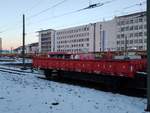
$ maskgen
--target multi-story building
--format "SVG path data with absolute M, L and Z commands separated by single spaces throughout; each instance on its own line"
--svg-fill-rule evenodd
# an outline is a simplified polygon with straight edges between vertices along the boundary
M 55 51 L 72 52 L 80 52 L 93 51 L 93 31 L 92 27 L 93 25 L 91 24 L 87 24 L 89 25 L 84 25 L 70 28 L 58 30 L 56 31 L 55 40 L 56 38 L 55 44 L 56 42 L 55 47 Z
M 36 43 L 32 43 L 27 45 L 25 45 L 25 53 L 28 54 L 35 54 L 39 52 L 39 45 L 38 47 L 39 43 L 37 41 Z M 22 52 L 22 46 L 19 47 L 13 50 L 15 53 L 21 54 Z
M 54 51 L 55 41 L 55 30 L 51 29 L 46 29 L 48 30 L 44 30 L 38 31 L 39 35 L 39 52 L 42 53 L 46 53 L 50 51 Z
M 81 52 L 91 52 L 110 51 L 115 51 L 116 49 L 116 44 L 115 40 L 116 36 L 116 24 L 114 18 L 113 20 L 107 21 L 102 22 L 92 23 L 85 25 L 68 28 L 59 30 L 53 30 L 51 29 L 39 31 L 39 48 L 42 53 L 45 53 L 49 51 L 54 52 L 52 51 L 61 52 L 70 52 L 74 53 Z
M 39 52 L 39 43 L 35 42 L 37 43 L 32 43 L 25 46 L 26 50 L 26 53 L 33 54 L 35 54 Z
M 95 42 L 96 50 L 97 52 L 106 51 L 116 51 L 116 23 L 115 19 L 112 19 L 112 20 L 101 22 L 97 22 L 96 25 L 96 34 L 95 32 L 96 37 Z
M 56 38 L 56 51 L 60 51 L 75 52 L 92 52 L 109 51 L 115 51 L 116 49 L 116 24 L 114 18 L 113 20 L 101 22 L 94 23 L 86 25 L 79 26 L 65 29 L 59 30 L 56 31 L 55 40 Z
M 134 49 L 139 50 L 146 50 L 147 36 L 146 19 L 146 12 L 138 12 L 140 13 L 136 13 L 122 16 L 116 17 L 117 29 L 117 39 L 116 37 L 117 49 L 119 51 L 130 50 Z
M 122 51 L 135 49 L 138 50 L 146 50 L 147 36 L 146 38 L 147 33 L 146 26 L 146 16 L 145 12 L 138 12 L 140 13 L 136 13 L 122 16 L 116 17 L 114 19 L 107 21 L 92 23 L 85 25 L 68 28 L 59 30 L 47 29 L 49 30 L 43 30 L 39 31 L 39 48 L 40 52 L 45 53 L 50 52 L 48 51 L 54 52 L 52 51 L 61 52 L 90 52 L 113 51 Z

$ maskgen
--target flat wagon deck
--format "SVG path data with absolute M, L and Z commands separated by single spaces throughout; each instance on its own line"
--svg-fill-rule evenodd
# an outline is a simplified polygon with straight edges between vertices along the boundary
M 33 59 L 33 67 L 36 68 L 46 69 L 55 70 L 60 70 L 74 72 L 78 72 L 98 74 L 106 75 L 117 76 L 133 78 L 137 72 L 141 71 L 145 71 L 146 69 L 146 61 L 145 59 L 131 60 L 112 60 L 114 59 L 108 60 L 82 60 L 68 59 L 50 58 L 40 57 L 36 57 L 34 58 Z

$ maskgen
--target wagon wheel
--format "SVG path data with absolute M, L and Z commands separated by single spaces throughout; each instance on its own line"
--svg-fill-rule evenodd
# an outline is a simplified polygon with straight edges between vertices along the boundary
M 51 72 L 53 71 L 46 69 L 45 68 L 44 73 L 45 77 L 47 78 L 51 78 Z

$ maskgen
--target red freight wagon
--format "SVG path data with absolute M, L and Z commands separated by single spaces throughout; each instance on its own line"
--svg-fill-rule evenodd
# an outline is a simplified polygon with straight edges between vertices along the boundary
M 141 79 L 137 79 L 137 74 L 137 73 L 142 71 L 143 73 L 146 69 L 146 59 L 122 60 L 111 59 L 107 60 L 100 60 L 92 59 L 94 60 L 84 59 L 74 59 L 58 58 L 52 57 L 54 58 L 36 57 L 34 57 L 33 60 L 33 68 L 37 68 L 43 70 L 46 76 L 47 77 L 51 76 L 53 71 L 58 72 L 58 76 L 66 75 L 66 73 L 70 73 L 68 77 L 73 78 L 81 78 L 86 80 L 88 79 L 92 81 L 102 81 L 104 78 L 108 80 L 108 78 L 112 78 L 116 80 L 117 79 L 118 81 L 118 78 L 122 80 L 121 83 L 126 82 L 125 84 L 129 83 L 130 79 L 132 84 L 134 82 L 131 80 L 136 80 L 136 83 L 141 83 L 145 85 L 146 83 L 145 79 L 145 75 L 140 75 L 138 78 L 140 78 Z M 144 82 L 142 81 L 143 79 L 144 81 Z M 127 80 L 129 81 L 124 81 Z M 144 80 L 143 78 L 144 76 Z
M 79 72 L 94 73 L 96 74 L 97 73 L 105 75 L 121 76 L 130 77 L 134 77 L 136 73 L 136 72 L 140 71 L 144 71 L 146 68 L 146 60 L 142 59 L 134 60 L 99 60 L 85 60 L 67 59 L 59 59 L 55 58 L 35 57 L 33 59 L 33 67 L 36 68 L 48 69 L 61 70 L 72 71 L 76 72 L 77 71 Z

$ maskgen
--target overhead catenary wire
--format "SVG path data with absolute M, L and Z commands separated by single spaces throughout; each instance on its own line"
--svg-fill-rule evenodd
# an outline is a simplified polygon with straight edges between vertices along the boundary
M 36 7 L 41 4 L 42 1 L 43 3 L 43 0 L 39 0 L 36 2 L 37 3 L 33 5 L 29 8 L 22 12 L 28 12 L 35 8 Z M 12 29 L 14 30 L 14 26 L 15 24 L 10 28 L 11 27 L 1 30 L 0 33 L 3 33 L 9 30 L 13 30 Z M 20 23 L 20 27 L 22 23 L 21 22 L 23 21 L 18 21 L 20 20 L 17 21 L 13 23 Z M 0 27 L 1 28 L 5 27 L 6 26 L 10 25 L 9 23 L 8 25 L 4 25 Z
M 68 15 L 69 15 L 80 12 L 84 10 L 92 9 L 93 8 L 100 7 L 109 3 L 116 1 L 117 0 L 111 0 L 104 2 L 100 2 L 93 4 L 89 4 L 89 6 L 76 10 L 68 12 L 55 16 L 52 17 L 39 20 L 38 22 L 49 20 L 54 19 Z M 29 25 L 31 25 L 30 23 Z M 33 23 L 32 22 L 32 24 L 33 24 Z
M 62 1 L 61 1 L 52 6 L 41 11 L 32 15 L 27 18 L 28 19 L 30 19 L 38 16 L 41 15 L 41 14 L 46 12 L 49 11 L 49 10 L 54 8 L 62 4 L 68 0 L 64 0 Z
M 54 19 L 68 15 L 80 12 L 86 10 L 94 8 L 100 7 L 112 2 L 117 1 L 115 0 L 108 0 L 110 1 L 103 2 L 99 2 L 94 4 L 90 4 L 86 7 L 76 10 L 68 12 L 62 14 L 47 18 L 39 20 L 38 22 L 37 20 L 38 23 L 42 21 L 42 22 L 48 20 Z M 54 5 L 39 12 L 33 15 L 31 15 L 31 16 L 27 18 L 27 21 L 42 14 L 43 13 L 47 12 L 49 10 L 54 8 L 67 1 L 68 0 L 64 0 Z M 141 5 L 145 3 L 145 2 L 145 1 L 138 4 L 137 3 L 132 5 L 133 6 L 129 6 L 122 9 L 125 10 L 126 10 L 130 8 L 134 7 L 138 5 Z M 33 23 L 32 21 L 31 23 L 27 23 L 27 25 L 32 25 Z M 5 32 L 9 29 L 6 30 L 2 32 Z
M 22 12 L 27 13 L 35 8 L 40 5 L 42 5 L 40 4 L 44 1 L 43 0 L 39 0 L 36 2 L 37 3 L 28 8 L 24 11 Z
M 44 21 L 57 18 L 68 15 L 79 12 L 83 10 L 85 10 L 98 7 L 102 6 L 108 3 L 110 3 L 116 0 L 109 0 L 111 1 L 107 1 L 103 3 L 91 4 L 88 5 L 90 6 L 81 9 L 69 12 L 56 16 L 52 17 L 53 18 L 48 18 L 38 21 L 38 23 L 42 21 Z M 122 10 L 126 10 L 137 6 L 140 6 L 146 3 L 146 1 L 142 1 L 144 2 L 137 3 L 126 7 L 122 8 L 123 9 L 119 11 L 122 12 Z M 27 34 L 32 34 L 36 32 L 31 32 Z M 110 16 L 109 15 L 109 19 L 111 17 L 114 17 L 114 15 Z M 141 15 L 137 17 L 141 17 L 140 16 L 142 17 L 146 15 Z
M 89 6 L 76 10 L 69 12 L 59 15 L 53 17 L 50 19 L 53 19 L 68 15 L 79 12 L 85 10 L 94 8 L 99 7 L 112 2 L 117 0 L 110 0 L 102 3 L 101 2 L 93 4 L 89 4 Z M 30 16 L 27 18 L 26 17 L 27 21 L 42 14 L 43 13 L 47 12 L 47 11 L 56 7 L 67 1 L 68 0 L 64 0 L 62 1 L 61 1 L 58 3 L 54 5 L 39 12 Z M 9 30 L 9 29 L 13 29 L 14 28 L 9 28 L 4 30 L 1 32 L 5 32 Z M 49 20 L 49 18 L 45 18 L 47 19 L 43 19 L 45 20 Z M 37 22 L 43 21 L 44 20 L 41 20 Z
M 47 11 L 56 7 L 67 1 L 68 0 L 64 0 L 62 1 L 61 1 L 52 6 L 41 11 L 28 17 L 27 19 L 26 17 L 26 21 L 27 21 L 32 18 L 36 17 L 45 12 L 47 12 Z M 14 30 L 14 26 L 8 28 L 1 30 L 0 29 L 0 33 L 2 33 L 6 32 L 10 30 Z M 36 8 L 34 7 L 38 5 L 35 5 L 31 7 L 30 10 L 32 10 L 34 8 Z M 20 26 L 19 24 L 20 27 L 18 28 L 22 28 L 21 27 L 22 22 L 21 24 L 22 21 L 18 21 L 16 22 L 20 22 Z M 41 0 L 40 0 L 36 3 L 39 4 Z M 28 8 L 28 10 L 29 10 L 29 9 Z M 5 24 L 5 26 L 6 26 L 6 25 Z
M 138 3 L 130 5 L 130 6 L 125 7 L 120 10 L 116 10 L 113 12 L 117 13 L 115 12 L 120 13 L 122 14 L 125 10 L 126 10 L 139 6 L 141 6 L 147 3 L 145 2 L 147 1 L 143 1 L 143 2 Z M 138 11 L 138 10 L 137 9 L 137 11 Z M 128 13 L 128 12 L 127 11 L 127 13 Z

